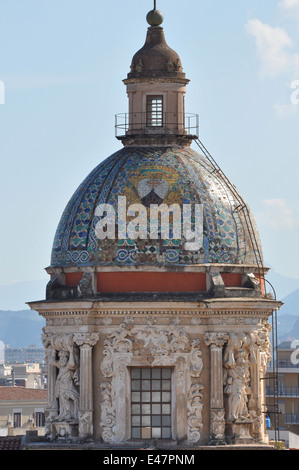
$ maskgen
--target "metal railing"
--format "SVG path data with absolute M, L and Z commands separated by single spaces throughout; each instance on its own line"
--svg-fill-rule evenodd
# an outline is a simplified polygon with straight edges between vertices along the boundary
M 121 113 L 115 115 L 115 135 L 118 139 L 127 135 L 142 134 L 150 135 L 157 134 L 161 135 L 165 134 L 178 135 L 189 135 L 195 138 L 199 138 L 199 118 L 198 114 L 186 113 L 161 113 L 161 125 L 155 125 L 158 121 L 152 120 L 147 112 L 142 113 Z
M 299 414 L 288 413 L 286 414 L 285 415 L 285 424 L 294 424 L 298 425 L 299 423 Z
M 277 364 L 278 368 L 283 369 L 297 369 L 299 368 L 299 364 L 292 363 L 290 360 L 278 360 Z M 268 364 L 268 368 L 270 368 L 272 365 L 272 361 Z
M 297 387 L 279 387 L 278 393 L 279 391 L 279 397 L 283 397 L 281 396 L 288 397 L 299 397 L 299 388 Z M 272 387 L 266 387 L 266 395 L 269 396 L 274 396 L 274 388 Z

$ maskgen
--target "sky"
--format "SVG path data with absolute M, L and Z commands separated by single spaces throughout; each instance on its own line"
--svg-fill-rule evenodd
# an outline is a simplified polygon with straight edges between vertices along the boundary
M 56 229 L 65 206 L 83 179 L 102 161 L 120 148 L 122 144 L 114 137 L 114 114 L 127 112 L 128 103 L 124 83 L 133 55 L 143 46 L 147 30 L 146 13 L 153 8 L 153 0 L 0 0 L 0 185 L 1 219 L 0 285 L 47 279 L 44 268 L 49 265 L 52 245 Z M 280 275 L 299 279 L 299 183 L 299 0 L 157 0 L 157 8 L 165 14 L 163 25 L 168 45 L 179 53 L 189 83 L 186 98 L 186 112 L 200 114 L 200 139 L 226 174 L 239 190 L 254 214 L 262 240 L 265 261 Z

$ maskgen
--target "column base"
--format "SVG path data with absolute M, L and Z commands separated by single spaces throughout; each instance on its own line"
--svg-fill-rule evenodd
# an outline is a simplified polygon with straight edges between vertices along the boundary
M 221 445 L 225 444 L 225 413 L 224 409 L 220 408 L 222 409 L 211 409 L 210 412 L 210 445 Z
M 81 410 L 78 412 L 79 424 L 79 436 L 81 439 L 88 440 L 92 440 L 93 436 L 93 411 L 87 410 Z
M 226 423 L 226 442 L 230 443 L 242 445 L 243 444 L 251 444 L 256 443 L 256 440 L 251 436 L 250 431 L 252 424 L 255 422 L 251 420 L 237 420 Z
M 54 421 L 51 423 L 52 429 L 52 440 L 55 439 L 62 441 L 70 440 L 74 440 L 78 438 L 78 421 L 76 420 L 71 420 L 67 421 Z

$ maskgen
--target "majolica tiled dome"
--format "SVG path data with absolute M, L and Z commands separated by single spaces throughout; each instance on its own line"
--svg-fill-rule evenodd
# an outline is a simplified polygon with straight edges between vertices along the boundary
M 125 147 L 99 164 L 85 179 L 74 194 L 64 212 L 58 226 L 53 246 L 51 263 L 52 267 L 67 266 L 126 265 L 187 265 L 212 263 L 257 265 L 257 249 L 261 252 L 258 232 L 254 227 L 254 237 L 248 232 L 248 221 L 242 211 L 235 210 L 239 204 L 230 190 L 216 174 L 207 159 L 188 147 Z M 95 214 L 97 206 L 102 203 L 108 203 L 117 208 L 118 196 L 126 196 L 127 204 L 140 203 L 147 207 L 151 204 L 203 204 L 204 212 L 204 244 L 197 252 L 185 251 L 182 240 L 120 240 L 98 240 L 94 229 L 99 219 Z M 253 238 L 257 240 L 257 246 L 252 242 Z M 255 228 L 254 222 L 250 213 L 251 222 Z

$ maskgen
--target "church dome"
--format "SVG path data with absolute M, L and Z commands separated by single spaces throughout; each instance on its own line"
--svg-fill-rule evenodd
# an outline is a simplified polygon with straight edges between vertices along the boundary
M 215 170 L 206 157 L 187 147 L 148 147 L 124 147 L 99 164 L 85 179 L 71 198 L 60 220 L 53 245 L 51 263 L 51 267 L 122 266 L 136 265 L 143 266 L 176 266 L 205 264 L 246 265 L 256 266 L 260 261 L 258 257 L 261 252 L 258 232 L 250 212 L 246 213 L 241 206 L 236 192 Z M 201 247 L 194 251 L 187 251 L 182 239 L 125 239 L 118 236 L 117 217 L 115 239 L 98 239 L 97 227 L 100 220 L 97 208 L 100 204 L 110 204 L 118 214 L 118 196 L 125 197 L 126 205 L 139 204 L 149 208 L 151 204 L 165 204 L 169 207 L 173 204 L 178 204 L 182 209 L 184 204 L 200 204 L 203 209 L 203 242 Z
M 161 23 L 164 18 L 156 9 L 146 16 L 150 25 L 144 46 L 134 55 L 130 72 L 124 81 L 128 95 L 129 112 L 120 116 L 121 121 L 114 126 L 122 132 L 116 137 L 123 142 L 124 147 L 100 163 L 85 179 L 71 198 L 60 220 L 52 247 L 51 264 L 46 270 L 52 276 L 47 289 L 47 298 L 71 298 L 103 295 L 151 293 L 178 295 L 182 293 L 221 296 L 240 295 L 241 289 L 250 287 L 252 296 L 257 294 L 257 283 L 261 284 L 264 270 L 259 235 L 248 206 L 198 139 L 198 119 L 196 114 L 195 128 L 185 110 L 184 99 L 188 82 L 182 70 L 180 58 L 166 43 Z M 196 141 L 202 154 L 190 148 L 192 140 Z M 223 290 L 232 287 L 235 291 Z

